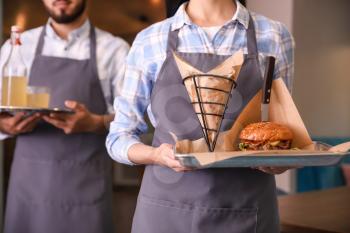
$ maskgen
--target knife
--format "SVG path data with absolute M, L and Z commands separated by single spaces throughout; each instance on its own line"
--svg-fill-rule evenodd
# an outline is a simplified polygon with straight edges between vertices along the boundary
M 263 88 L 262 91 L 263 91 L 262 95 L 261 112 L 261 121 L 268 121 L 269 119 L 269 108 L 271 92 L 273 77 L 275 65 L 275 58 L 271 56 L 270 55 L 267 59 L 265 71 Z

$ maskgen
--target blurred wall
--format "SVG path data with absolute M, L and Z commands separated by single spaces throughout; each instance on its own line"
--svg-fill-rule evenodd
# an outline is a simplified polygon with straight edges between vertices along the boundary
M 350 16 L 349 12 L 350 8 L 350 0 L 282 0 L 247 0 L 247 7 L 252 10 L 284 23 L 292 33 L 295 39 L 296 44 L 295 57 L 295 75 L 293 93 L 294 100 L 309 132 L 314 137 L 350 137 L 350 74 L 349 70 L 350 66 Z M 277 181 L 278 187 L 288 192 L 292 192 L 296 191 L 295 173 L 291 171 L 277 177 Z
M 88 2 L 89 12 L 91 20 L 96 26 L 122 37 L 128 41 L 131 42 L 137 33 L 144 28 L 153 23 L 162 20 L 165 16 L 165 0 L 89 0 Z M 16 24 L 22 27 L 23 29 L 27 29 L 40 26 L 46 22 L 47 16 L 41 0 L 3 0 L 4 9 L 3 36 L 8 39 L 11 25 Z
M 350 16 L 349 12 L 350 8 L 350 0 L 266 0 L 262 1 L 258 0 L 247 0 L 247 7 L 252 10 L 282 22 L 287 26 L 292 33 L 296 41 L 295 60 L 295 75 L 293 92 L 293 96 L 296 104 L 310 134 L 314 137 L 350 137 L 350 92 L 348 91 L 350 84 L 350 74 L 349 70 L 350 64 Z
M 4 194 L 3 186 L 4 174 L 4 160 L 3 141 L 0 141 L 0 229 L 4 229 L 3 228 L 3 216 L 4 204 L 3 206 L 4 200 L 3 201 Z M 3 2 L 4 1 L 0 0 L 0 32 L 2 31 L 3 23 Z M 0 43 L 2 40 L 2 36 L 0 33 Z M 1 230 L 0 231 L 1 233 Z
M 293 25 L 293 6 L 294 0 L 265 0 L 261 1 L 257 0 L 247 0 L 247 6 L 250 10 L 264 15 L 272 19 L 277 20 L 284 23 L 290 31 L 292 31 Z
M 296 69 L 295 78 L 294 98 L 301 113 L 307 127 L 312 136 L 319 137 L 350 137 L 350 24 L 350 0 L 295 0 L 294 27 L 294 34 L 297 44 L 295 65 Z

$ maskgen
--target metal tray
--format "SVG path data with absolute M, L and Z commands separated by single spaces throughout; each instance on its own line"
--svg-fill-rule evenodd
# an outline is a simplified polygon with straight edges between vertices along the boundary
M 18 112 L 25 112 L 29 114 L 38 113 L 48 114 L 53 113 L 62 113 L 71 114 L 75 112 L 73 111 L 68 109 L 52 108 L 40 108 L 24 107 L 20 107 L 4 106 L 0 106 L 0 113 L 3 113 L 14 114 Z
M 309 153 L 301 154 L 299 150 L 294 154 L 292 152 L 287 155 L 269 154 L 249 155 L 245 155 L 231 158 L 219 161 L 203 166 L 199 162 L 193 155 L 187 154 L 176 154 L 176 158 L 179 160 L 182 165 L 191 168 L 201 169 L 206 168 L 218 168 L 241 167 L 257 167 L 262 166 L 283 167 L 288 166 L 294 167 L 317 166 L 327 166 L 334 165 L 340 162 L 344 156 L 349 155 L 350 153 L 348 152 L 343 153 L 326 151 L 332 146 L 319 142 L 315 142 L 315 148 L 317 151 L 317 153 Z

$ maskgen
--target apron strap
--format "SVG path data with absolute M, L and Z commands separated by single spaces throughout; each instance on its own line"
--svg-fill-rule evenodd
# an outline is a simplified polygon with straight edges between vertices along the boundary
M 95 28 L 91 23 L 90 25 L 90 58 L 89 63 L 90 63 L 93 70 L 92 70 L 98 80 L 99 78 L 98 68 L 97 61 L 97 51 L 96 53 L 97 47 L 96 32 Z
M 90 26 L 90 58 L 91 62 L 97 66 L 97 56 L 96 58 L 97 54 L 96 51 L 97 46 L 96 37 L 96 32 L 95 28 L 91 23 Z
M 173 31 L 170 30 L 169 35 L 168 33 L 167 49 L 167 53 L 171 53 L 176 50 L 178 43 L 178 37 L 179 31 L 178 29 Z
M 250 14 L 249 15 L 249 23 L 247 31 L 247 46 L 248 54 L 251 55 L 257 55 L 258 53 L 258 51 L 257 42 L 255 29 L 254 22 Z
M 46 34 L 46 25 L 44 25 L 40 35 L 36 49 L 35 56 L 38 56 L 42 54 L 43 47 L 44 43 L 44 39 Z

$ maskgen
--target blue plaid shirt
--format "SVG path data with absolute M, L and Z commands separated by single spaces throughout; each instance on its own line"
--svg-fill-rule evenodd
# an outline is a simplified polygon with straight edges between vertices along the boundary
M 249 14 L 246 8 L 237 1 L 237 10 L 234 16 L 231 20 L 224 24 L 211 41 L 202 28 L 194 24 L 190 19 L 185 10 L 187 2 L 183 4 L 174 16 L 161 22 L 155 24 L 140 32 L 137 36 L 128 55 L 125 74 L 122 87 L 114 102 L 115 114 L 115 120 L 111 123 L 110 132 L 107 138 L 106 145 L 110 155 L 115 160 L 121 163 L 132 165 L 128 158 L 128 149 L 133 145 L 140 142 L 140 135 L 147 132 L 148 128 L 144 118 L 145 111 L 147 111 L 152 124 L 157 126 L 150 108 L 150 96 L 159 72 L 166 57 L 166 49 L 169 30 L 175 30 L 179 29 L 179 41 L 177 50 L 181 52 L 194 53 L 213 53 L 223 55 L 230 55 L 241 49 L 247 54 L 247 46 L 246 29 L 248 28 L 249 18 Z M 263 74 L 264 70 L 265 58 L 271 56 L 276 57 L 275 78 L 283 78 L 290 90 L 293 82 L 294 52 L 294 42 L 292 37 L 284 25 L 260 15 L 251 12 L 252 17 L 255 24 L 259 55 L 260 67 Z

